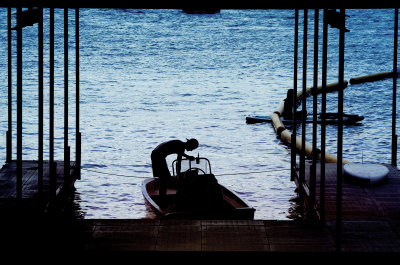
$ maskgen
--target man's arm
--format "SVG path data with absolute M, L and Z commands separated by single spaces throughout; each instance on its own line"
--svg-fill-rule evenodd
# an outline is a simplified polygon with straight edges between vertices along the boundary
M 188 155 L 184 153 L 181 155 L 190 160 L 195 160 L 195 157 L 193 156 Z

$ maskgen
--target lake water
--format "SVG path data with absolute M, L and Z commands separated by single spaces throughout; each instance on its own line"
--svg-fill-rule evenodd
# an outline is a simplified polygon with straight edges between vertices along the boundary
M 190 15 L 177 10 L 80 9 L 80 64 L 82 155 L 82 178 L 76 182 L 76 202 L 84 218 L 155 218 L 154 213 L 146 208 L 141 191 L 143 178 L 152 177 L 150 153 L 159 143 L 173 139 L 197 138 L 200 143 L 199 148 L 187 154 L 205 156 L 211 161 L 212 169 L 219 182 L 232 189 L 256 209 L 255 219 L 290 219 L 296 205 L 291 199 L 296 197 L 295 184 L 290 181 L 290 150 L 276 136 L 271 124 L 245 124 L 246 116 L 270 115 L 293 86 L 293 54 L 294 10 L 222 10 L 216 15 Z M 390 163 L 391 143 L 391 118 L 392 80 L 348 86 L 344 92 L 344 112 L 366 116 L 361 126 L 344 126 L 344 158 L 354 162 Z M 348 9 L 345 58 L 345 80 L 363 75 L 392 70 L 394 10 L 380 10 Z M 37 159 L 37 25 L 23 29 L 24 101 L 23 159 Z M 63 11 L 56 9 L 56 41 L 55 45 L 56 67 L 55 159 L 63 160 Z M 0 109 L 0 160 L 5 161 L 7 118 L 7 48 L 6 9 L 0 9 L 0 82 L 1 86 Z M 74 10 L 70 10 L 69 34 L 70 38 L 70 140 L 72 160 L 75 156 L 75 53 Z M 45 160 L 48 156 L 49 40 L 49 10 L 44 9 L 45 45 Z M 338 30 L 329 28 L 328 83 L 337 82 L 338 64 Z M 313 40 L 313 11 L 309 11 L 308 75 L 307 86 L 312 86 Z M 336 154 L 336 126 L 327 126 L 327 151 Z M 299 90 L 302 83 L 302 21 L 304 14 L 300 11 Z M 337 111 L 337 93 L 328 94 L 328 111 Z M 320 72 L 321 74 L 322 12 L 320 12 Z M 13 83 L 16 89 L 16 54 L 13 59 Z M 307 139 L 311 142 L 311 124 L 307 129 Z M 16 51 L 16 33 L 13 31 L 13 50 Z M 312 112 L 311 98 L 308 98 L 308 113 Z M 14 129 L 16 116 L 14 103 Z M 176 157 L 170 156 L 169 163 Z

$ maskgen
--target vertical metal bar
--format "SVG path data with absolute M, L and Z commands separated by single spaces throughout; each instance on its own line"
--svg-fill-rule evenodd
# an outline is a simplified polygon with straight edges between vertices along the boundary
M 68 142 L 68 103 L 69 105 L 68 98 L 68 8 L 64 8 L 64 180 L 68 178 L 69 178 L 69 164 L 67 164 L 67 161 L 69 161 Z
M 291 180 L 293 181 L 295 177 L 296 173 L 296 138 L 297 134 L 296 129 L 297 125 L 296 114 L 297 108 L 296 110 L 297 94 L 297 89 L 298 61 L 298 31 L 299 17 L 299 13 L 298 9 L 295 9 L 295 19 L 294 52 L 294 66 L 293 89 L 293 121 L 291 143 Z
M 314 48 L 313 85 L 313 133 L 312 149 L 313 147 L 312 156 L 312 163 L 310 181 L 310 192 L 311 205 L 312 207 L 315 201 L 316 187 L 316 167 L 318 155 L 317 150 L 317 97 L 318 75 L 318 45 L 319 33 L 318 35 L 319 27 L 319 10 L 315 8 L 314 21 Z
M 80 80 L 79 53 L 79 8 L 76 8 L 75 13 L 75 32 L 76 54 L 76 161 L 78 173 L 78 177 L 80 177 L 81 167 L 81 143 L 80 122 Z
M 12 41 L 11 20 L 11 9 L 12 8 L 8 7 L 7 12 L 7 16 L 8 38 L 8 121 L 7 142 L 6 161 L 11 163 L 12 157 Z
M 22 198 L 22 26 L 23 22 L 22 13 L 22 8 L 18 6 L 17 11 L 17 19 L 18 17 L 17 26 L 17 180 L 16 184 L 17 192 L 17 198 L 20 199 Z
M 324 9 L 323 30 L 323 40 L 322 63 L 322 80 L 321 111 L 321 157 L 320 180 L 320 219 L 321 223 L 325 223 L 325 163 L 326 141 L 326 126 L 325 122 L 326 112 L 326 95 L 327 73 L 327 64 L 328 42 L 328 32 L 327 13 L 327 9 Z
M 39 107 L 38 114 L 39 118 L 38 135 L 38 191 L 40 195 L 43 189 L 43 126 L 43 69 L 43 10 L 42 6 L 39 10 L 38 36 L 38 53 L 39 57 L 38 68 L 39 71 L 38 76 L 38 92 L 39 96 L 38 98 L 39 102 L 38 103 Z
M 338 159 L 337 164 L 337 187 L 336 210 L 336 250 L 340 252 L 341 250 L 341 241 L 342 219 L 342 178 L 343 156 L 343 98 L 344 76 L 344 60 L 345 26 L 345 10 L 341 8 L 340 12 L 340 16 L 343 20 L 343 24 L 340 28 L 339 39 L 339 79 L 338 102 L 338 124 L 337 155 Z
M 308 10 L 304 8 L 304 16 L 303 20 L 304 25 L 303 36 L 303 66 L 302 89 L 302 145 L 300 157 L 300 183 L 303 183 L 305 179 L 305 155 L 306 129 L 306 120 L 307 116 L 306 103 L 306 96 L 307 74 L 307 39 L 308 31 L 307 33 L 308 21 Z
M 393 93 L 392 114 L 392 159 L 391 163 L 393 166 L 397 166 L 397 145 L 396 124 L 396 113 L 397 83 L 397 60 L 398 38 L 398 8 L 395 9 L 394 28 L 394 40 L 393 61 Z
M 78 132 L 77 136 L 77 151 L 76 149 L 77 155 L 77 160 L 76 162 L 77 166 L 77 170 L 76 175 L 77 173 L 77 178 L 80 179 L 81 177 L 81 132 Z
M 70 146 L 67 146 L 65 158 L 67 159 L 65 160 L 64 161 L 64 185 L 67 185 L 67 187 L 71 184 L 70 171 Z
M 54 162 L 54 8 L 50 8 L 50 48 L 49 46 L 50 54 L 50 73 L 49 104 L 49 157 L 50 179 L 50 185 L 51 195 L 55 197 L 56 187 L 56 176 L 55 174 L 56 170 L 56 166 Z

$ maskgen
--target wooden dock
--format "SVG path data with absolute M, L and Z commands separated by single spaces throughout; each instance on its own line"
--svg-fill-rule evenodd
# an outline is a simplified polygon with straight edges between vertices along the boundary
M 17 257 L 16 253 L 34 253 L 35 255 L 20 255 L 23 258 L 42 255 L 47 256 L 67 257 L 74 261 L 78 257 L 87 257 L 89 262 L 109 257 L 114 258 L 125 257 L 138 258 L 143 256 L 154 260 L 159 258 L 214 257 L 235 258 L 278 257 L 282 260 L 289 259 L 298 260 L 305 255 L 338 257 L 338 252 L 356 256 L 366 261 L 377 254 L 382 260 L 400 256 L 400 240 L 399 195 L 400 177 L 396 168 L 391 167 L 388 182 L 372 187 L 360 187 L 343 181 L 343 214 L 340 250 L 336 249 L 335 188 L 336 164 L 327 165 L 326 204 L 327 219 L 323 224 L 308 220 L 235 220 L 139 219 L 86 219 L 76 218 L 66 211 L 37 216 L 25 211 L 26 217 L 5 215 L 4 204 L 12 208 L 17 204 L 9 203 L 10 199 L 2 193 L 2 217 L 0 221 L 0 252 Z M 29 194 L 31 178 L 35 179 L 36 161 L 24 166 L 24 194 Z M 13 165 L 1 170 L 1 180 L 12 170 Z M 61 180 L 63 170 L 59 164 L 57 175 Z M 320 262 L 324 260 L 313 259 L 308 262 Z M 6 184 L 3 180 L 0 186 L 4 189 Z M 10 196 L 15 194 L 10 192 Z
M 50 201 L 60 195 L 64 192 L 73 188 L 75 180 L 78 176 L 76 171 L 75 162 L 70 162 L 70 170 L 68 182 L 64 180 L 64 161 L 55 161 L 57 165 L 56 170 L 54 187 L 50 186 L 49 161 L 43 161 L 43 186 L 40 191 L 38 187 L 38 162 L 32 160 L 26 161 L 22 161 L 22 188 L 21 197 L 18 199 L 16 183 L 17 179 L 16 174 L 17 163 L 15 160 L 4 165 L 0 170 L 0 209 L 3 213 L 3 214 L 9 210 L 15 212 L 19 207 L 23 211 L 37 211 L 37 215 L 46 210 L 50 205 Z
M 108 253 L 117 252 L 154 252 L 158 253 L 167 252 L 182 252 L 191 253 L 195 252 L 212 253 L 223 253 L 236 252 L 247 253 L 300 252 L 304 251 L 321 252 L 334 252 L 334 242 L 325 228 L 321 229 L 305 223 L 289 221 L 259 220 L 97 220 L 85 220 L 85 226 L 88 240 L 81 246 L 87 251 Z
M 222 257 L 230 259 L 247 258 L 270 257 L 279 257 L 281 261 L 288 259 L 295 261 L 305 257 L 320 258 L 325 256 L 332 257 L 338 257 L 338 253 L 335 247 L 335 221 L 329 221 L 322 226 L 302 221 L 278 220 L 172 220 L 146 219 L 89 219 L 71 222 L 64 218 L 56 221 L 50 219 L 39 222 L 31 221 L 20 222 L 9 224 L 0 219 L 3 237 L 1 243 L 7 242 L 3 247 L 0 243 L 1 250 L 5 250 L 9 253 L 22 250 L 26 253 L 37 253 L 45 255 L 69 258 L 76 261 L 78 257 L 88 258 L 88 261 L 101 261 L 108 258 L 124 258 L 129 257 L 133 259 L 144 257 L 153 261 L 167 257 L 179 260 L 185 260 L 189 257 Z M 343 257 L 357 256 L 361 260 L 367 261 L 372 257 L 379 256 L 382 260 L 400 256 L 400 221 L 396 219 L 373 219 L 365 220 L 343 220 L 342 247 L 341 252 L 345 254 Z M 307 262 L 318 263 L 327 260 L 312 259 Z
M 93 220 L 84 220 L 84 226 L 86 237 L 80 248 L 89 253 L 138 253 L 153 254 L 169 252 L 182 253 L 195 253 L 216 254 L 241 253 L 245 255 L 292 254 L 336 254 L 335 237 L 335 221 L 329 221 L 324 225 L 301 221 L 281 220 L 133 220 Z M 341 252 L 353 254 L 366 253 L 381 254 L 400 254 L 400 220 L 396 219 L 343 220 L 342 247 Z
M 369 186 L 356 184 L 343 176 L 342 187 L 342 219 L 381 219 L 393 218 L 400 219 L 400 174 L 399 170 L 391 165 L 384 165 L 390 170 L 386 180 L 375 185 Z M 328 162 L 325 166 L 325 217 L 327 220 L 336 219 L 336 202 L 337 164 Z M 315 205 L 311 206 L 319 215 L 320 205 L 320 163 L 317 163 L 316 170 L 316 197 Z M 303 190 L 302 195 L 306 196 L 306 201 L 313 201 L 309 199 L 310 181 L 310 165 L 306 166 L 305 185 L 298 191 Z M 298 179 L 295 179 L 297 186 L 300 187 Z

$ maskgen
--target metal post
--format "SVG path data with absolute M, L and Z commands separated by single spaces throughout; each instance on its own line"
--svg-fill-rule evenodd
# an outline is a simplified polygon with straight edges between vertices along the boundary
M 305 154 L 306 132 L 306 119 L 307 117 L 306 102 L 307 68 L 307 34 L 308 10 L 304 8 L 304 16 L 303 20 L 304 25 L 303 36 L 303 66 L 302 89 L 302 145 L 300 157 L 300 183 L 304 183 L 305 179 Z
M 340 12 L 340 16 L 343 20 L 343 24 L 340 28 L 339 39 L 339 79 L 338 102 L 338 121 L 337 158 L 338 156 L 337 165 L 337 187 L 336 210 L 336 249 L 339 253 L 341 250 L 341 246 L 342 214 L 342 183 L 343 151 L 343 98 L 344 76 L 344 54 L 345 32 L 345 10 L 341 8 Z
M 76 8 L 75 13 L 75 31 L 76 53 L 76 162 L 78 174 L 78 178 L 80 178 L 81 166 L 81 143 L 80 122 L 80 85 L 79 52 L 79 8 Z
M 38 98 L 39 102 L 38 103 L 39 107 L 38 114 L 39 118 L 38 139 L 38 191 L 40 195 L 43 189 L 43 8 L 39 8 L 39 13 L 38 36 L 38 53 L 39 57 L 38 68 L 39 72 L 38 74 L 39 78 L 38 91 L 39 96 Z
M 64 8 L 64 180 L 65 180 L 70 177 L 69 176 L 69 164 L 66 163 L 70 160 L 68 148 L 69 148 L 68 143 L 68 87 L 68 8 Z
M 393 99 L 392 108 L 392 159 L 391 163 L 392 165 L 397 167 L 397 144 L 396 123 L 396 112 L 397 84 L 397 60 L 398 38 L 398 8 L 395 9 L 394 28 L 394 40 L 393 61 L 393 96 L 392 101 Z
M 298 34 L 299 14 L 298 9 L 295 9 L 295 25 L 294 48 L 294 65 L 293 98 L 293 123 L 293 127 L 292 125 L 293 130 L 291 140 L 291 180 L 293 181 L 295 177 L 296 173 L 296 133 L 297 135 L 296 129 L 297 125 L 296 114 L 297 91 L 298 57 Z
M 326 106 L 326 95 L 327 73 L 327 58 L 328 34 L 327 11 L 327 9 L 324 9 L 323 30 L 323 38 L 322 69 L 322 81 L 321 112 L 321 157 L 320 180 L 320 219 L 321 223 L 325 223 L 325 163 L 326 141 L 326 128 L 325 124 Z
M 16 184 L 17 192 L 17 199 L 22 199 L 22 24 L 23 26 L 22 8 L 18 6 L 17 11 L 17 17 L 19 21 L 17 21 L 17 180 Z
M 7 140 L 6 162 L 11 162 L 12 158 L 12 41 L 11 20 L 11 9 L 12 8 L 8 7 L 7 12 L 7 16 L 8 38 L 8 123 Z
M 49 156 L 50 178 L 50 188 L 52 197 L 54 197 L 56 192 L 56 165 L 54 161 L 54 8 L 50 8 L 50 48 L 49 46 L 50 54 L 50 72 L 49 105 Z
M 313 147 L 312 156 L 312 162 L 310 180 L 310 194 L 311 206 L 313 206 L 315 201 L 316 187 L 316 167 L 318 155 L 317 150 L 317 97 L 318 75 L 318 42 L 319 34 L 318 36 L 319 26 L 319 10 L 315 8 L 314 23 L 314 55 L 313 90 L 313 136 L 312 149 Z

